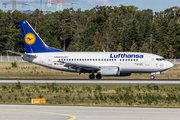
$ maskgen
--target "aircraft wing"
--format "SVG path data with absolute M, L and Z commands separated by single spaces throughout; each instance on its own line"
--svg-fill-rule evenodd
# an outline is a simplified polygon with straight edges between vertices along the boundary
M 25 56 L 30 57 L 36 57 L 34 58 L 38 57 L 35 55 L 31 55 L 18 52 L 14 52 L 14 51 L 7 50 L 7 52 L 10 52 L 16 54 Z
M 82 71 L 96 71 L 100 70 L 99 66 L 95 66 L 82 64 L 73 63 L 61 61 L 57 61 L 57 62 L 64 63 L 64 66 L 70 68 L 78 70 L 81 72 Z

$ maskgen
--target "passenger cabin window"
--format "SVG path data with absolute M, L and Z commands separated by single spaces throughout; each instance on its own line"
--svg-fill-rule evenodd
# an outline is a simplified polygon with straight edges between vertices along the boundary
M 84 61 L 84 59 L 81 60 Z
M 86 60 L 89 61 L 89 59 Z
M 97 60 L 100 61 L 100 59 Z

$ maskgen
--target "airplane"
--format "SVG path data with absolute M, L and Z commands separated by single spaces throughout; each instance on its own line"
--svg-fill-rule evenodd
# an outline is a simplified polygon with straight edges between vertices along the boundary
M 154 75 L 161 74 L 161 72 L 169 69 L 173 67 L 173 64 L 162 57 L 154 54 L 137 52 L 67 52 L 47 46 L 44 42 L 31 26 L 27 21 L 19 21 L 21 31 L 26 51 L 25 53 L 16 52 L 9 50 L 6 51 L 9 52 L 16 54 L 21 55 L 22 59 L 31 63 L 57 70 L 70 72 L 83 73 L 89 73 L 89 78 L 93 80 L 96 76 L 96 79 L 101 79 L 103 75 L 104 76 L 130 76 L 132 72 L 133 73 L 151 73 L 150 79 L 155 79 Z

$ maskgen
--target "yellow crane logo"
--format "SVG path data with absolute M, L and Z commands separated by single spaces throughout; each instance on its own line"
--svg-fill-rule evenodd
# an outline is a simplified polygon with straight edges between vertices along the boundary
M 26 44 L 30 45 L 34 44 L 34 43 L 36 40 L 36 38 L 34 34 L 33 33 L 29 33 L 25 35 L 25 40 Z

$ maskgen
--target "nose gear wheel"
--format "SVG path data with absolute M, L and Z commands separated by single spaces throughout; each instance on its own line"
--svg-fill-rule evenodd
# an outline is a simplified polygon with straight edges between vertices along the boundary
M 151 80 L 154 80 L 155 78 L 153 74 L 151 77 Z

